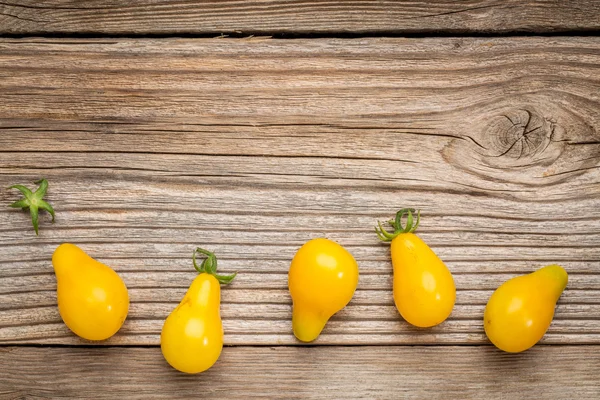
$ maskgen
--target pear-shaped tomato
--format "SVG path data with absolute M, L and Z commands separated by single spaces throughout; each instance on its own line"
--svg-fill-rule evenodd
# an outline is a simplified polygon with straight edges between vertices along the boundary
M 93 259 L 77 246 L 69 243 L 64 243 L 57 248 L 52 257 L 52 261 L 57 280 L 57 296 L 59 313 L 69 329 L 82 338 L 89 340 L 103 340 L 109 338 L 119 330 L 127 316 L 129 305 L 129 298 L 127 289 L 124 283 L 117 273 L 109 267 Z
M 456 292 L 454 281 L 451 272 L 426 243 L 413 233 L 419 224 L 420 214 L 417 214 L 417 218 L 414 222 L 412 209 L 401 209 L 390 223 L 395 229 L 394 233 L 387 232 L 380 223 L 376 231 L 380 239 L 387 242 L 391 241 L 391 255 L 394 275 L 393 280 L 393 295 L 396 306 L 403 318 L 409 323 L 418 327 L 430 327 L 442 323 L 451 313 L 455 302 Z M 407 216 L 406 226 L 402 226 L 402 217 Z
M 301 341 L 308 342 L 315 340 L 319 335 L 331 316 L 346 306 L 352 298 L 358 284 L 359 272 L 356 261 L 350 253 L 340 245 L 328 239 L 318 238 L 305 243 L 298 251 L 291 262 L 288 279 L 288 285 L 293 302 L 292 325 L 295 336 Z
M 486 334 L 492 343 L 502 350 L 509 352 L 520 352 L 526 350 L 536 344 L 543 336 L 549 327 L 554 315 L 556 303 L 567 284 L 568 280 L 567 272 L 560 265 L 549 265 L 527 275 L 519 276 L 511 279 L 502 284 L 492 295 L 487 303 L 484 315 L 484 325 Z
M 164 323 L 161 335 L 161 348 L 163 356 L 170 365 L 179 371 L 192 374 L 202 372 L 210 368 L 218 359 L 222 350 L 224 333 L 220 313 L 220 283 L 226 284 L 232 281 L 235 275 L 223 276 L 216 274 L 217 260 L 214 254 L 206 250 L 198 248 L 193 255 L 193 264 L 200 274 L 195 278 L 179 305 L 173 310 Z M 198 268 L 196 261 L 196 253 L 201 253 L 208 256 Z

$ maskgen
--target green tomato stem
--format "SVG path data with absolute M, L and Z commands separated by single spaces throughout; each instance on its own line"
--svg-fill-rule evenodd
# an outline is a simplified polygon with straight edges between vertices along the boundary
M 238 272 L 230 275 L 222 275 L 216 274 L 217 268 L 217 259 L 213 252 L 200 248 L 197 248 L 193 253 L 192 259 L 194 268 L 200 273 L 206 273 L 214 276 L 220 283 L 225 285 L 230 283 L 234 279 Z M 207 256 L 198 267 L 196 256 L 199 253 Z
M 394 231 L 390 233 L 385 229 L 380 220 L 375 228 L 375 232 L 380 240 L 386 242 L 391 242 L 394 238 L 403 233 L 413 233 L 417 228 L 420 221 L 420 210 L 416 212 L 416 221 L 414 217 L 415 209 L 405 208 L 397 212 L 394 220 L 387 221 L 394 229 Z M 402 220 L 406 214 L 406 225 L 403 225 Z
M 8 189 L 16 189 L 20 191 L 24 197 L 24 198 L 11 204 L 10 207 L 15 208 L 20 208 L 26 211 L 29 207 L 33 227 L 37 236 L 39 234 L 38 227 L 38 223 L 39 209 L 45 210 L 51 214 L 52 218 L 52 222 L 55 222 L 55 213 L 53 208 L 50 204 L 43 200 L 43 198 L 46 194 L 48 187 L 48 181 L 45 179 L 40 179 L 34 183 L 39 185 L 38 189 L 34 192 L 22 185 L 14 185 L 9 187 Z

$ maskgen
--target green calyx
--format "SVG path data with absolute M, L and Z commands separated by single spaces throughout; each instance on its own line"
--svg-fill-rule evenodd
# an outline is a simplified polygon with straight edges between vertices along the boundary
M 378 220 L 378 226 L 375 227 L 375 231 L 379 239 L 385 242 L 391 242 L 394 238 L 403 233 L 412 233 L 417 229 L 420 219 L 420 210 L 416 212 L 416 220 L 414 216 L 415 209 L 404 208 L 398 211 L 394 220 L 387 221 L 394 229 L 393 233 L 388 232 L 382 225 L 382 223 Z M 406 214 L 406 225 L 402 225 L 402 220 Z
M 212 275 L 222 284 L 228 284 L 234 279 L 238 272 L 230 275 L 220 275 L 216 274 L 217 266 L 217 259 L 213 252 L 200 248 L 197 248 L 194 252 L 192 257 L 194 268 L 200 273 L 206 273 Z M 207 256 L 207 258 L 203 260 L 199 267 L 196 260 L 196 255 L 199 253 Z
M 33 226 L 37 236 L 39 234 L 38 229 L 38 214 L 40 209 L 45 210 L 51 214 L 53 223 L 55 220 L 55 214 L 54 210 L 50 204 L 43 200 L 43 198 L 46 194 L 48 187 L 48 183 L 46 179 L 42 179 L 34 183 L 39 185 L 38 189 L 34 192 L 22 185 L 13 185 L 7 189 L 18 189 L 25 197 L 22 199 L 17 201 L 9 206 L 13 208 L 20 208 L 25 211 L 29 208 Z

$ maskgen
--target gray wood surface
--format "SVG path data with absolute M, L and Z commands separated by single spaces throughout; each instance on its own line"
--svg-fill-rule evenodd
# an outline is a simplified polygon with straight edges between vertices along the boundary
M 76 1 L 72 0 L 45 1 L 27 0 L 5 0 L 0 3 L 0 33 L 25 34 L 69 33 L 116 34 L 218 34 L 225 33 L 248 34 L 316 34 L 347 33 L 351 34 L 412 33 L 483 33 L 588 31 L 600 29 L 600 0 L 561 1 L 557 0 L 510 0 L 504 1 L 482 0 L 452 1 L 448 0 L 422 1 L 323 1 L 317 0 L 303 1 L 239 0 L 183 1 L 147 0 L 128 2 L 109 0 Z
M 599 398 L 600 329 L 600 41 L 598 37 L 515 37 L 511 38 L 319 39 L 302 40 L 242 39 L 0 39 L 0 188 L 45 177 L 51 182 L 47 197 L 58 213 L 55 225 L 42 214 L 39 238 L 35 236 L 27 213 L 0 206 L 0 398 L 183 398 L 188 397 L 219 398 Z M 372 226 L 406 205 L 423 209 L 419 234 L 441 256 L 455 276 L 458 303 L 448 321 L 426 331 L 407 326 L 393 306 L 388 246 L 378 243 Z M 157 347 L 163 320 L 176 305 L 195 275 L 190 258 L 196 245 L 216 251 L 223 272 L 240 271 L 237 279 L 222 292 L 226 349 L 218 363 L 209 372 L 192 377 L 177 373 L 165 364 Z M 58 243 L 70 241 L 119 272 L 129 288 L 132 309 L 121 331 L 107 342 L 93 344 L 77 339 L 61 322 L 56 306 L 56 285 L 50 258 Z M 287 272 L 291 258 L 301 243 L 322 235 L 345 245 L 359 261 L 360 286 L 349 306 L 333 317 L 314 346 L 300 346 L 291 333 L 291 301 L 287 289 Z M 569 271 L 569 286 L 559 301 L 554 322 L 540 345 L 520 355 L 503 354 L 488 343 L 482 328 L 483 308 L 493 290 L 507 278 L 556 262 Z M 0 205 L 14 201 L 17 191 L 0 190 Z
M 346 246 L 358 260 L 362 276 L 354 300 L 328 324 L 317 344 L 487 344 L 481 322 L 483 307 L 494 288 L 511 277 L 558 261 L 570 272 L 570 283 L 559 303 L 556 318 L 543 342 L 553 344 L 600 344 L 600 168 L 600 79 L 600 41 L 596 38 L 475 39 L 239 40 L 2 40 L 0 48 L 0 186 L 30 182 L 44 176 L 51 182 L 48 197 L 58 212 L 54 226 L 43 215 L 40 237 L 35 237 L 26 213 L 0 208 L 0 343 L 82 344 L 61 322 L 55 304 L 55 280 L 49 258 L 58 244 L 69 240 L 117 270 L 130 288 L 131 312 L 121 332 L 103 344 L 158 345 L 162 321 L 183 295 L 195 274 L 189 257 L 197 245 L 216 251 L 223 272 L 240 271 L 237 280 L 222 292 L 226 344 L 298 344 L 291 332 L 287 271 L 295 250 L 310 237 L 326 236 Z M 458 290 L 456 307 L 450 319 L 434 329 L 418 330 L 402 322 L 393 305 L 388 247 L 377 240 L 372 226 L 405 205 L 423 209 L 420 233 L 454 273 Z M 2 190 L 0 202 L 7 205 L 18 193 Z
M 225 348 L 217 364 L 205 373 L 191 376 L 178 373 L 167 365 L 157 348 L 100 348 L 96 349 L 66 348 L 43 349 L 20 347 L 0 348 L 0 363 L 3 367 L 0 376 L 0 398 L 61 398 L 66 397 L 106 399 L 122 398 L 133 399 L 164 398 L 202 398 L 337 399 L 357 398 L 372 399 L 502 399 L 599 399 L 598 376 L 600 372 L 600 346 L 538 346 L 522 354 L 510 355 L 489 347 L 446 346 L 442 347 L 337 347 L 233 347 Z

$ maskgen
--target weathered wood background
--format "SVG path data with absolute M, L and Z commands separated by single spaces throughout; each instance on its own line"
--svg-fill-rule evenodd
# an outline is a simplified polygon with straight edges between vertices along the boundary
M 600 1 L 460 2 L 338 2 L 139 2 L 127 7 L 109 1 L 0 2 L 0 119 L 0 188 L 45 177 L 51 182 L 48 197 L 58 213 L 55 225 L 43 214 L 39 238 L 34 235 L 27 213 L 0 206 L 0 398 L 46 397 L 113 398 L 117 397 L 410 398 L 600 398 L 600 36 Z M 419 233 L 451 268 L 457 285 L 457 305 L 448 321 L 430 330 L 415 329 L 401 320 L 393 304 L 388 246 L 378 243 L 372 226 L 406 205 L 423 210 Z M 216 251 L 223 272 L 240 271 L 237 279 L 222 292 L 226 348 L 219 362 L 207 373 L 192 377 L 176 373 L 163 361 L 158 345 L 163 320 L 182 297 L 195 274 L 190 260 L 193 249 L 200 245 Z M 71 241 L 118 271 L 131 291 L 130 315 L 119 333 L 104 343 L 86 343 L 70 333 L 58 316 L 51 253 L 60 242 Z M 358 290 L 349 306 L 331 319 L 315 346 L 300 346 L 291 333 L 291 301 L 286 287 L 289 261 L 301 243 L 320 235 L 344 244 L 357 258 L 361 273 Z M 541 344 L 521 355 L 504 355 L 487 342 L 481 321 L 484 306 L 493 290 L 506 279 L 551 263 L 561 263 L 571 277 L 557 308 L 555 319 Z M 219 33 L 328 34 L 328 38 L 169 38 L 170 33 L 203 34 Z M 504 33 L 507 37 L 427 37 L 429 32 Z M 364 32 L 421 32 L 422 38 L 360 37 Z M 19 193 L 2 189 L 0 204 L 9 205 Z M 565 32 L 564 36 L 517 36 L 521 32 Z M 98 37 L 69 37 L 70 32 Z M 126 38 L 126 34 L 162 36 Z
M 311 33 L 325 33 L 330 35 L 376 33 L 455 33 L 560 32 L 577 33 L 599 29 L 600 0 L 563 1 L 559 0 L 462 0 L 404 1 L 382 0 L 344 0 L 338 1 L 316 0 L 210 0 L 201 2 L 189 0 L 141 0 L 124 3 L 118 0 L 3 0 L 0 4 L 0 32 L 29 35 L 33 33 L 100 33 L 112 35 L 126 34 L 229 33 L 272 33 L 293 35 Z

